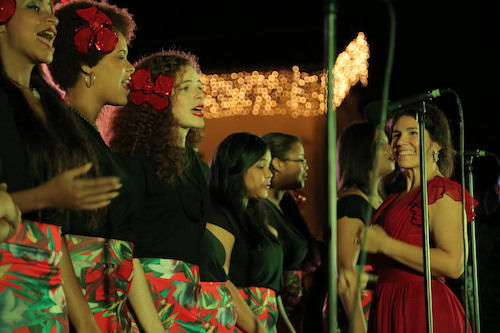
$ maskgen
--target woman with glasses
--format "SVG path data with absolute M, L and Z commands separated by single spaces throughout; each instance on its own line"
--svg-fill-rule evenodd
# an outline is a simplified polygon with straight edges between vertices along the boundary
M 300 190 L 304 187 L 309 167 L 305 158 L 304 146 L 298 137 L 288 134 L 276 132 L 271 132 L 262 137 L 269 144 L 272 156 L 271 165 L 273 176 L 268 196 L 265 201 L 270 215 L 270 223 L 277 229 L 284 248 L 284 264 L 283 269 L 284 287 L 281 297 L 285 312 L 283 318 L 289 317 L 296 331 L 300 330 L 304 299 L 304 276 L 315 271 L 319 263 L 316 246 L 316 242 L 300 212 L 293 195 L 292 191 Z

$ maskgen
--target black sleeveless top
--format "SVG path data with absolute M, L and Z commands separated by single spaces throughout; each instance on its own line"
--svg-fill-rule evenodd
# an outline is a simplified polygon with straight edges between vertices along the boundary
M 133 228 L 137 224 L 135 220 L 138 218 L 138 208 L 139 194 L 133 181 L 128 174 L 117 157 L 116 158 L 94 127 L 84 120 L 79 117 L 82 129 L 86 134 L 89 141 L 96 155 L 99 165 L 101 176 L 119 176 L 122 186 L 119 190 L 119 195 L 111 201 L 110 205 L 106 208 L 107 214 L 102 222 L 101 220 L 96 230 L 89 228 L 85 215 L 80 212 L 71 211 L 69 223 L 65 223 L 63 227 L 63 233 L 68 234 L 80 235 L 122 240 L 134 242 L 136 233 Z
M 235 236 L 235 242 L 230 261 L 229 278 L 234 285 L 239 288 L 250 287 L 261 287 L 273 289 L 279 295 L 283 286 L 283 248 L 278 242 L 268 243 L 262 250 L 251 250 L 248 236 L 239 226 L 231 212 L 223 207 L 219 209 L 226 209 L 223 213 L 226 218 L 222 218 L 217 220 L 210 220 L 210 223 L 216 224 L 227 230 Z
M 226 252 L 221 242 L 208 230 L 206 230 L 203 239 L 201 252 L 200 275 L 201 281 L 222 282 L 228 280 L 228 276 L 223 268 L 226 258 Z M 227 210 L 220 204 L 212 200 L 206 220 L 207 222 L 218 226 L 231 233 L 235 230 L 235 222 Z
M 282 213 L 273 203 L 266 199 L 265 198 L 265 203 L 268 209 L 270 222 L 269 222 L 278 232 L 279 238 L 282 243 L 284 254 L 283 268 L 285 271 L 290 270 L 301 270 L 301 265 L 303 261 L 308 253 L 309 249 L 308 239 L 302 234 L 289 218 Z
M 370 209 L 373 211 L 373 208 L 369 202 L 362 196 L 353 194 L 354 195 L 347 195 L 337 200 L 337 218 L 339 219 L 343 217 L 356 218 L 362 221 L 366 224 L 365 220 Z M 367 256 L 367 262 L 364 264 L 369 265 L 368 258 Z M 358 258 L 358 265 L 359 263 L 360 258 Z
M 136 257 L 174 259 L 197 265 L 200 265 L 200 252 L 206 221 L 206 214 L 208 210 L 208 197 L 207 166 L 199 158 L 195 151 L 189 150 L 191 163 L 184 179 L 179 181 L 175 186 L 169 186 L 161 182 L 156 175 L 153 161 L 145 156 L 129 156 L 121 157 L 123 164 L 137 186 L 139 214 L 137 221 Z
M 346 196 L 339 198 L 337 202 L 337 220 L 345 216 L 351 218 L 357 218 L 361 220 L 366 223 L 365 219 L 370 209 L 373 209 L 369 202 L 363 197 L 359 195 L 346 195 Z
M 15 118 L 13 107 L 2 91 L 0 91 L 0 156 L 1 160 L 0 177 L 0 183 L 6 183 L 8 187 L 7 191 L 11 193 L 30 189 L 42 185 L 33 180 L 30 171 L 30 164 L 25 144 L 18 128 L 18 124 Z M 54 210 L 43 210 L 23 214 L 23 219 L 28 219 L 45 223 L 61 226 L 68 217 L 65 212 L 54 216 Z

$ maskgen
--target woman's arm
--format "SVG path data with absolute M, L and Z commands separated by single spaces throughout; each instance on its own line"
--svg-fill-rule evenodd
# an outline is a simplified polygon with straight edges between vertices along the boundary
M 228 287 L 233 297 L 234 302 L 237 309 L 237 325 L 239 329 L 246 333 L 268 333 L 267 329 L 266 329 L 262 323 L 257 317 L 243 298 L 234 284 L 230 281 L 228 281 Z
M 462 225 L 462 213 L 461 202 L 455 201 L 447 195 L 445 195 L 429 206 L 429 217 L 430 235 L 432 240 L 433 246 L 430 250 L 430 258 L 431 274 L 438 275 L 456 279 L 460 277 L 464 270 L 463 260 L 464 256 L 464 251 Z M 381 253 L 420 272 L 424 272 L 423 263 L 423 252 L 422 247 L 409 244 L 395 239 L 387 235 L 384 229 L 377 225 L 368 228 L 367 251 L 373 253 Z
M 63 283 L 63 288 L 67 301 L 69 318 L 72 324 L 77 331 L 77 332 L 100 333 L 101 331 L 98 326 L 89 307 L 87 302 L 82 293 L 81 287 L 75 274 L 67 245 L 64 239 L 62 241 L 62 257 L 59 266 L 61 270 L 61 276 Z
M 135 313 L 144 332 L 153 332 L 151 333 L 161 332 L 165 330 L 161 322 L 156 308 L 153 301 L 150 288 L 140 261 L 139 259 L 135 258 L 133 259 L 134 271 L 134 275 L 129 294 L 129 301 Z
M 117 191 L 121 186 L 119 178 L 113 177 L 87 178 L 83 179 L 79 177 L 89 171 L 93 163 L 88 163 L 84 165 L 64 172 L 54 177 L 45 183 L 32 189 L 11 193 L 12 198 L 22 212 L 25 213 L 46 208 L 54 208 L 80 210 L 91 210 L 101 208 L 108 205 L 112 199 L 119 195 Z
M 363 221 L 357 218 L 341 217 L 337 222 L 337 247 L 338 269 L 338 287 L 339 295 L 343 304 L 344 309 L 350 321 L 354 322 L 353 333 L 365 333 L 367 329 L 362 306 L 360 292 L 356 289 L 358 280 L 360 276 L 356 267 L 356 263 L 359 255 L 361 234 L 364 227 Z M 360 288 L 364 288 L 366 283 L 360 283 Z
M 283 304 L 282 298 L 283 297 L 280 296 L 276 297 L 279 314 L 281 317 L 281 319 L 285 325 L 287 330 L 287 333 L 296 333 L 296 331 L 291 322 L 289 318 L 285 308 Z M 277 331 L 277 329 L 275 326 L 275 331 Z
M 237 312 L 237 319 L 236 326 L 246 333 L 268 333 L 267 329 L 263 325 L 253 312 L 249 306 L 245 301 L 234 284 L 228 280 L 228 289 L 230 290 Z M 207 222 L 206 228 L 216 236 L 223 246 L 226 253 L 226 257 L 224 265 L 224 269 L 228 275 L 229 271 L 232 251 L 235 241 L 235 236 L 222 227 Z

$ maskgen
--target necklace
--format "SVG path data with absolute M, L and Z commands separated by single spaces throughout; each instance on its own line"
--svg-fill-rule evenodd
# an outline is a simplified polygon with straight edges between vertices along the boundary
M 30 91 L 33 96 L 37 99 L 40 100 L 40 95 L 36 88 L 28 87 L 23 85 L 16 81 L 12 79 L 9 79 L 15 84 L 23 89 Z
M 99 133 L 100 133 L 99 129 L 98 128 L 95 124 L 88 120 L 88 118 L 76 109 L 70 106 L 69 105 L 69 109 L 79 116 L 81 118 L 90 125 Z

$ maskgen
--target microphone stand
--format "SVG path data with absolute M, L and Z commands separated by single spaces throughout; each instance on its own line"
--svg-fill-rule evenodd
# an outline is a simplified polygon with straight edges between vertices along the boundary
M 429 234 L 428 211 L 427 173 L 426 166 L 425 132 L 426 112 L 426 103 L 422 101 L 422 108 L 421 112 L 417 113 L 419 128 L 420 160 L 421 193 L 422 207 L 423 248 L 424 268 L 424 275 L 426 298 L 425 296 L 426 304 L 427 332 L 432 333 L 433 329 L 432 300 L 432 291 L 431 282 L 432 280 L 430 264 L 430 239 Z
M 387 118 L 389 100 L 390 80 L 392 72 L 395 46 L 396 30 L 396 16 L 394 8 L 389 0 L 385 0 L 390 20 L 389 39 L 387 62 L 385 70 L 380 119 L 378 123 L 377 129 L 380 133 L 384 133 L 385 126 Z M 371 223 L 371 219 L 373 211 L 371 204 L 365 215 L 365 227 L 362 234 L 361 241 L 361 248 L 359 256 L 359 264 L 360 268 L 358 272 L 355 293 L 355 300 L 351 311 L 354 315 L 349 321 L 348 333 L 352 333 L 354 330 L 354 325 L 356 313 L 356 308 L 359 303 L 361 288 L 361 279 L 367 259 L 366 245 L 367 235 L 367 228 Z M 378 190 L 377 187 L 377 181 L 379 173 L 379 161 L 383 144 L 381 140 L 376 140 L 376 149 L 373 167 L 373 176 L 370 182 L 370 191 L 369 198 L 371 199 L 375 197 Z
M 475 333 L 481 333 L 480 323 L 479 300 L 478 275 L 477 252 L 476 224 L 474 218 L 470 223 L 471 252 L 472 270 L 472 289 L 473 293 L 472 306 L 473 313 L 472 318 L 472 322 L 474 329 Z M 474 197 L 474 182 L 473 167 L 472 165 L 474 157 L 472 155 L 467 158 L 466 162 L 468 175 L 468 190 L 471 196 Z M 468 283 L 467 279 L 464 280 L 464 285 L 467 285 Z M 465 266 L 466 272 L 469 266 Z M 469 297 L 469 293 L 467 292 L 466 297 Z M 466 306 L 470 303 L 465 302 Z M 464 289 L 468 291 L 468 287 Z M 468 277 L 466 273 L 465 278 Z
M 468 231 L 467 216 L 465 207 L 466 203 L 465 198 L 465 187 L 466 183 L 465 176 L 465 141 L 464 136 L 465 132 L 464 127 L 465 122 L 463 112 L 462 104 L 458 95 L 455 91 L 451 90 L 455 97 L 459 112 L 460 126 L 460 169 L 462 200 L 462 231 L 463 235 L 464 267 L 464 286 L 463 291 L 464 313 L 464 318 L 465 322 L 464 329 L 464 333 L 468 332 L 469 311 L 468 298 L 469 294 L 468 289 L 468 259 Z
M 326 42 L 327 48 L 326 52 L 327 72 L 327 134 L 328 178 L 328 219 L 330 235 L 329 234 L 328 251 L 329 256 L 328 265 L 329 284 L 328 289 L 328 332 L 333 333 L 337 331 L 338 322 L 337 317 L 338 312 L 337 299 L 337 277 L 338 273 L 337 268 L 337 200 L 336 167 L 336 112 L 334 101 L 333 70 L 336 53 L 335 48 L 335 36 L 336 0 L 325 0 L 325 8 Z

